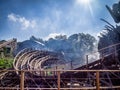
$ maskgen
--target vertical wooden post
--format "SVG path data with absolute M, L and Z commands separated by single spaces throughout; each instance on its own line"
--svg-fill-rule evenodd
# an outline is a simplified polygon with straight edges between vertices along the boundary
M 20 84 L 20 90 L 24 90 L 24 71 L 21 71 L 21 75 Z
M 60 71 L 57 71 L 58 81 L 57 79 L 58 86 L 58 90 L 60 90 Z
M 100 90 L 100 80 L 99 77 L 100 79 L 99 75 L 99 71 L 96 71 L 96 90 Z
M 88 55 L 86 55 L 86 69 L 88 69 Z

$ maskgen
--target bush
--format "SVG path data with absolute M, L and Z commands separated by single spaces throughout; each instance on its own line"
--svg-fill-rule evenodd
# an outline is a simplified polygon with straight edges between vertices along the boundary
M 0 59 L 0 68 L 2 69 L 6 69 L 14 67 L 13 66 L 13 59 L 1 58 Z

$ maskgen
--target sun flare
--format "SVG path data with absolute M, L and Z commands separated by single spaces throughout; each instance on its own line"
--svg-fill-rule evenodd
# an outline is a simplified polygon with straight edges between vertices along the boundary
M 90 3 L 92 1 L 90 0 L 77 0 L 77 3 L 80 4 L 84 4 L 85 5 Z
M 84 9 L 88 11 L 88 9 L 93 18 L 93 11 L 92 4 L 94 0 L 76 0 L 76 4 L 82 6 Z

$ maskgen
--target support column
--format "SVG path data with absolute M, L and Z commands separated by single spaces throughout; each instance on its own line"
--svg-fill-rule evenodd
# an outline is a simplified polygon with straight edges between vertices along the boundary
M 60 90 L 60 71 L 57 71 L 58 81 L 57 79 L 58 86 L 58 90 Z
M 96 71 L 96 90 L 100 90 L 100 80 L 99 77 L 100 79 L 99 75 L 99 71 Z
M 20 84 L 20 90 L 24 90 L 24 71 L 21 71 L 21 75 Z

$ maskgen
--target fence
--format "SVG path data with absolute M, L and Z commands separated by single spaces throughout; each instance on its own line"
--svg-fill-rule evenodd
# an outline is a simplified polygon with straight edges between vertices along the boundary
M 6 86 L 0 86 L 0 90 L 98 90 L 115 89 L 120 89 L 120 70 L 60 70 L 54 71 L 50 70 L 42 71 L 36 71 L 18 70 L 2 70 L 3 73 L 3 71 L 8 72 L 18 72 L 20 77 L 20 82 L 15 86 L 9 86 L 10 84 L 8 83 L 9 85 L 5 87 Z M 10 80 L 14 82 L 11 83 L 15 83 L 15 81 L 14 79 L 18 80 L 18 78 L 16 78 L 13 76 L 12 78 L 8 77 L 5 78 L 9 78 L 6 81 Z M 35 73 L 40 73 L 40 76 L 35 76 Z M 2 79 L 1 81 L 0 83 L 2 83 Z M 34 71 L 34 75 L 33 73 Z

